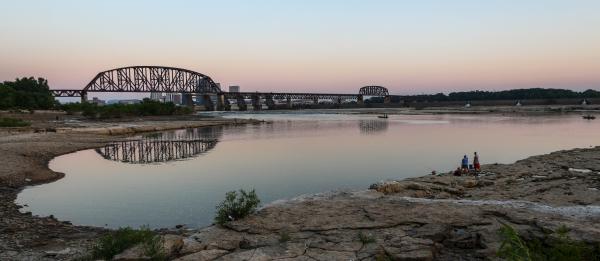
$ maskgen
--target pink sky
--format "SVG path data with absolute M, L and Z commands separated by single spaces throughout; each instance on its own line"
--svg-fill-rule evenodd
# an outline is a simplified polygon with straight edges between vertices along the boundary
M 0 17 L 0 33 L 3 37 L 0 53 L 0 81 L 25 76 L 37 76 L 48 78 L 52 88 L 82 88 L 100 71 L 131 65 L 161 65 L 185 68 L 207 74 L 223 86 L 238 85 L 245 91 L 299 91 L 354 93 L 363 85 L 383 85 L 396 94 L 410 94 L 480 89 L 491 90 L 533 87 L 583 89 L 600 89 L 600 17 L 598 13 L 600 6 L 597 1 L 530 1 L 491 1 L 486 4 L 465 0 L 448 3 L 441 1 L 424 1 L 420 3 L 402 3 L 398 1 L 331 1 L 324 3 L 317 1 L 258 1 L 254 6 L 241 1 L 227 1 L 223 3 L 155 2 L 133 2 L 121 5 L 119 1 L 102 1 L 82 3 L 78 1 L 59 1 L 53 2 L 26 0 L 8 4 L 11 12 Z

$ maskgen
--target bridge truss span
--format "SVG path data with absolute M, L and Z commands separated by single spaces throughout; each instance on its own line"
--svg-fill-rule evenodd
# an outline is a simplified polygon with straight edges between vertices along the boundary
M 360 88 L 359 93 L 359 94 L 367 96 L 389 96 L 389 93 L 387 88 L 380 86 L 367 86 Z
M 133 66 L 114 69 L 98 73 L 83 90 L 89 92 L 151 92 L 174 93 L 217 93 L 221 92 L 219 87 L 210 77 L 200 73 L 184 69 L 171 67 L 153 66 Z

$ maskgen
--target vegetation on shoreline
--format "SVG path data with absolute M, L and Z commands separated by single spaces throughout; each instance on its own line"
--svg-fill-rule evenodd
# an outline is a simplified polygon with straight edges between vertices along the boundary
M 589 89 L 585 91 L 580 92 L 564 89 L 528 88 L 530 89 L 516 89 L 500 91 L 478 91 L 452 92 L 447 95 L 443 93 L 432 94 L 414 95 L 408 97 L 419 100 L 440 101 L 463 101 L 468 100 L 472 101 L 477 100 L 516 100 L 539 99 L 551 99 L 574 98 L 578 98 L 582 99 L 587 98 L 600 98 L 600 92 L 598 91 Z
M 173 103 L 170 102 L 164 103 L 158 101 L 154 101 L 146 98 L 140 104 L 115 104 L 99 106 L 91 103 L 72 103 L 61 105 L 60 108 L 70 114 L 81 112 L 84 117 L 95 119 L 122 118 L 128 116 L 149 116 L 172 115 L 181 115 L 190 114 L 194 111 L 189 107 L 177 106 Z
M 11 118 L 0 118 L 0 127 L 24 127 L 29 126 L 32 124 L 29 122 L 25 121 L 21 119 Z
M 24 77 L 22 78 L 18 78 L 14 81 L 7 81 L 0 83 L 0 109 L 50 109 L 54 107 L 56 103 L 49 89 L 48 82 L 43 78 L 34 79 L 32 76 L 28 78 Z
M 146 227 L 143 227 L 137 230 L 128 227 L 126 228 L 121 228 L 106 235 L 101 238 L 96 246 L 92 250 L 92 255 L 90 259 L 93 260 L 101 259 L 110 260 L 116 255 L 121 253 L 127 249 L 136 245 L 142 244 L 145 255 L 149 257 L 152 260 L 166 260 L 165 254 L 162 248 L 162 242 L 161 237 L 151 230 Z
M 543 239 L 531 239 L 527 240 L 520 236 L 516 230 L 507 224 L 503 224 L 499 231 L 499 233 L 503 241 L 498 252 L 498 256 L 510 261 L 532 261 L 577 260 L 600 260 L 600 246 L 591 246 L 583 242 L 571 239 L 567 234 L 569 230 L 563 226 L 553 232 L 547 233 Z
M 222 225 L 230 221 L 238 220 L 251 214 L 255 212 L 260 202 L 260 200 L 254 190 L 247 192 L 240 188 L 239 193 L 235 191 L 226 192 L 226 199 L 217 206 L 217 214 L 215 218 L 215 223 Z

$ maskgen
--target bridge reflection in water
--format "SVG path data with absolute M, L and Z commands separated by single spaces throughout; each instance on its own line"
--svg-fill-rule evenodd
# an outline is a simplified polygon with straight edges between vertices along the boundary
M 151 138 L 114 142 L 97 149 L 96 152 L 106 159 L 116 161 L 135 164 L 141 164 L 158 163 L 184 159 L 194 157 L 209 151 L 215 147 L 218 141 L 217 139 L 201 139 L 195 138 L 173 139 Z
M 388 122 L 387 120 L 377 119 L 369 119 L 367 120 L 359 120 L 359 123 L 358 123 L 361 134 L 376 134 L 385 132 L 388 128 Z

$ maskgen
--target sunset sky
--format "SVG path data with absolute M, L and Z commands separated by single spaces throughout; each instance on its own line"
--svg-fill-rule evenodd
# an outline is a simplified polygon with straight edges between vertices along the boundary
M 409 94 L 466 90 L 495 90 L 533 87 L 583 89 L 600 89 L 600 0 L 496 0 L 342 1 L 308 0 L 266 1 L 197 1 L 51 0 L 0 0 L 0 81 L 26 76 L 46 77 L 52 88 L 82 89 L 99 71 L 131 65 L 161 65 L 185 68 L 207 74 L 223 86 L 240 85 L 243 91 L 300 91 L 354 93 L 363 85 L 380 85 L 388 87 L 393 94 Z

